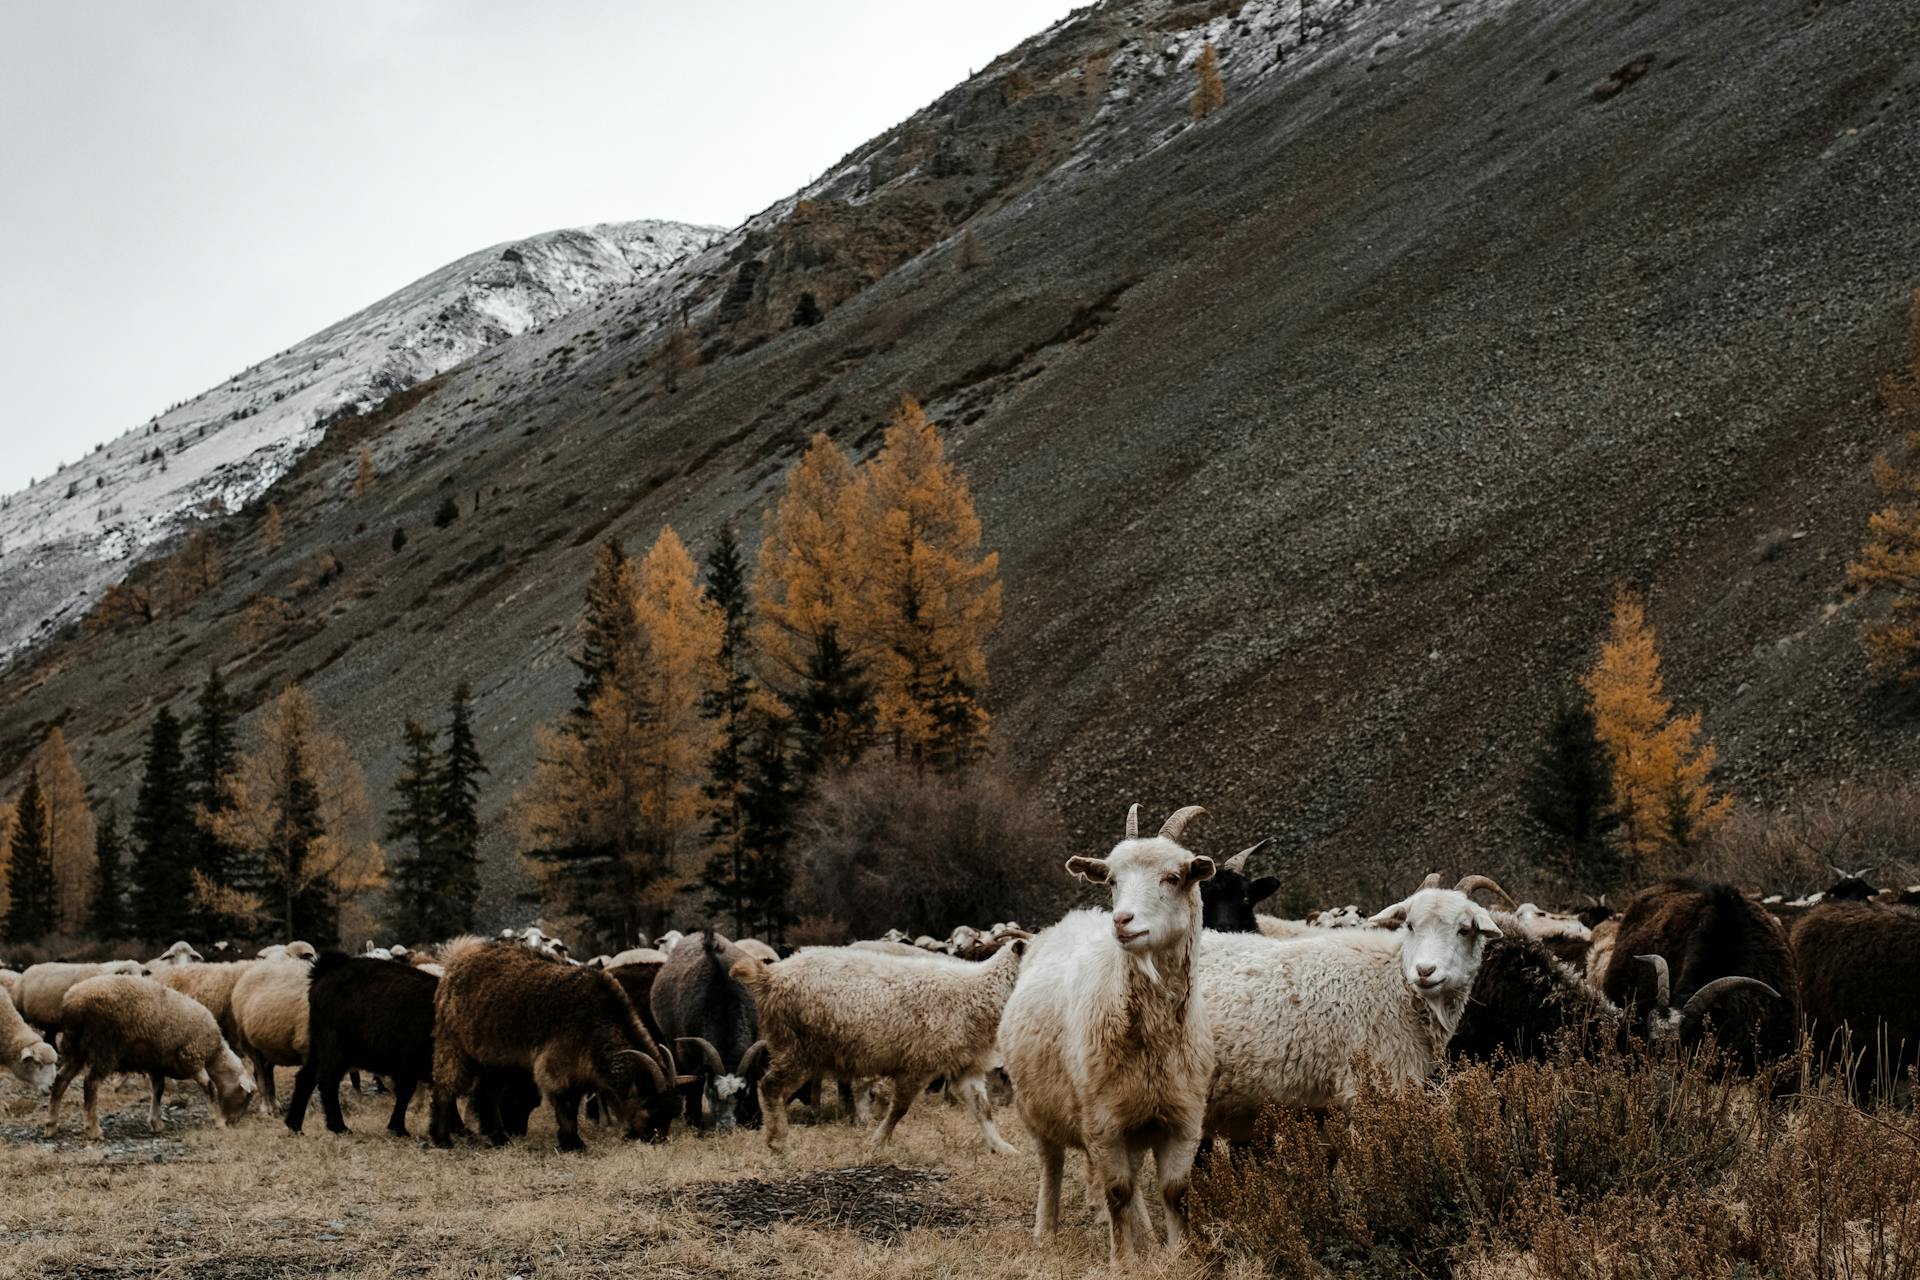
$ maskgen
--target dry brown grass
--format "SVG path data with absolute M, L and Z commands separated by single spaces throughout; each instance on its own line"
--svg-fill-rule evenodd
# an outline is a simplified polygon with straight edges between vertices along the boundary
M 897 1277 L 1079 1277 L 1105 1266 L 1105 1241 L 1074 1202 L 1055 1241 L 1038 1247 L 1029 1234 L 1037 1174 L 1031 1157 L 990 1157 L 962 1111 L 929 1097 L 902 1123 L 891 1152 L 874 1157 L 860 1132 L 836 1121 L 795 1126 L 787 1158 L 769 1157 L 757 1132 L 698 1138 L 678 1131 L 664 1147 L 629 1144 L 587 1124 L 587 1155 L 556 1153 L 550 1119 L 536 1115 L 531 1138 L 500 1151 L 466 1146 L 442 1153 L 384 1135 L 385 1096 L 346 1097 L 351 1137 L 325 1135 L 314 1112 L 304 1137 L 258 1115 L 223 1133 L 206 1127 L 205 1106 L 181 1091 L 165 1139 L 146 1138 L 141 1086 L 130 1078 L 103 1092 L 104 1145 L 81 1140 L 77 1113 L 69 1108 L 57 1145 L 38 1138 L 46 1107 L 7 1077 L 0 1082 L 0 1279 L 85 1280 L 156 1275 L 237 1280 L 311 1276 L 573 1280 L 609 1276 L 888 1280 Z M 910 1224 L 924 1200 L 936 1225 L 896 1233 L 870 1220 L 832 1222 L 850 1213 L 844 1186 L 813 1187 L 823 1211 L 813 1223 L 754 1225 L 725 1206 L 759 1200 L 697 1184 L 775 1182 L 876 1163 L 908 1169 L 885 1211 Z M 1197 1277 L 1198 1266 L 1179 1262 L 1144 1274 Z M 781 1200 L 803 1206 L 808 1196 L 789 1191 Z

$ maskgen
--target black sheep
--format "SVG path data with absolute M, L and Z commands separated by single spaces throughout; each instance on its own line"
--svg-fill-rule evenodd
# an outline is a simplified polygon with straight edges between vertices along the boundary
M 329 952 L 315 959 L 308 983 L 310 1050 L 297 1075 L 285 1121 L 290 1130 L 300 1133 L 310 1098 L 317 1084 L 329 1132 L 348 1133 L 339 1102 L 339 1086 L 350 1070 L 364 1070 L 393 1079 L 394 1105 L 387 1127 L 395 1136 L 407 1136 L 406 1113 L 418 1083 L 431 1080 L 436 977 L 422 970 L 388 961 Z
M 698 1100 L 704 1096 L 720 1129 L 761 1124 L 757 1084 L 768 1063 L 767 1044 L 759 1038 L 759 1015 L 751 992 L 730 973 L 736 964 L 758 964 L 709 927 L 697 938 L 687 937 L 678 944 L 651 983 L 650 1006 L 663 1042 L 671 1045 L 683 1071 L 699 1077 L 699 1084 L 688 1103 L 688 1119 L 703 1130 L 706 1118 Z
M 1220 863 L 1213 877 L 1201 883 L 1204 928 L 1220 932 L 1256 932 L 1258 928 L 1255 907 L 1279 889 L 1281 882 L 1277 877 L 1267 876 L 1249 880 L 1245 874 L 1247 860 L 1268 842 L 1263 840 Z
M 1847 1061 L 1850 1086 L 1861 1094 L 1877 1082 L 1889 1086 L 1920 1058 L 1920 913 L 1900 907 L 1845 902 L 1819 907 L 1803 916 L 1793 928 L 1791 941 L 1801 983 L 1804 1014 L 1815 1050 L 1834 1062 Z

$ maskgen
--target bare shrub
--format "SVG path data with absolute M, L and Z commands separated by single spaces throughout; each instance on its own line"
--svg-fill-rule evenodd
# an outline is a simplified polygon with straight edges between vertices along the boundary
M 867 766 L 824 781 L 802 817 L 797 845 L 800 914 L 838 923 L 850 937 L 876 937 L 890 928 L 945 937 L 956 924 L 985 925 L 1013 918 L 1034 927 L 1054 920 L 1069 894 L 1070 880 L 1060 868 L 1068 852 L 1058 815 L 1012 780 L 983 768 L 951 777 L 889 765 Z
M 1792 808 L 1767 810 L 1741 804 L 1704 845 L 1692 870 L 1700 875 L 1751 889 L 1794 896 L 1826 888 L 1835 881 L 1835 866 L 1852 870 L 1871 869 L 1870 879 L 1881 885 L 1907 884 L 1920 869 L 1920 788 L 1896 779 L 1877 783 L 1844 785 L 1825 798 L 1808 800 Z
M 1852 1108 L 1836 1081 L 1816 1081 L 1792 1108 L 1767 1104 L 1768 1081 L 1739 1082 L 1709 1056 L 1684 1059 L 1604 1052 L 1586 1059 L 1565 1054 L 1550 1063 L 1460 1069 L 1443 1086 L 1365 1084 L 1351 1109 L 1320 1120 L 1299 1112 L 1271 1112 L 1264 1137 L 1249 1150 L 1216 1154 L 1193 1182 L 1194 1219 L 1216 1250 L 1256 1261 L 1276 1276 L 1529 1276 L 1549 1280 L 1655 1276 L 1913 1279 L 1920 1276 L 1920 1126 L 1911 1111 L 1873 1113 Z M 1520 1254 L 1529 1255 L 1525 1266 L 1498 1266 Z

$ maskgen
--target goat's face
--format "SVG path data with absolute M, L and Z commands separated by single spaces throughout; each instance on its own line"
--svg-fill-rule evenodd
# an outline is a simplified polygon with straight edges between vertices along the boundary
M 1464 995 L 1470 990 L 1482 957 L 1485 939 L 1503 935 L 1490 913 L 1460 892 L 1442 889 L 1424 889 L 1371 917 L 1370 924 L 1403 930 L 1401 963 L 1404 980 L 1420 995 L 1431 1000 Z
M 56 1076 L 58 1067 L 57 1055 L 52 1046 L 42 1041 L 37 1041 L 23 1049 L 13 1066 L 14 1075 L 38 1093 L 44 1094 L 49 1092 Z
M 1122 840 L 1106 859 L 1076 857 L 1069 860 L 1066 869 L 1080 878 L 1112 888 L 1112 922 L 1116 940 L 1125 951 L 1140 954 L 1166 949 L 1185 939 L 1196 926 L 1197 886 L 1214 875 L 1215 867 L 1211 858 L 1194 855 L 1167 837 Z
M 1252 879 L 1223 866 L 1201 888 L 1204 928 L 1222 932 L 1257 932 L 1256 906 L 1280 888 L 1279 878 L 1269 876 Z

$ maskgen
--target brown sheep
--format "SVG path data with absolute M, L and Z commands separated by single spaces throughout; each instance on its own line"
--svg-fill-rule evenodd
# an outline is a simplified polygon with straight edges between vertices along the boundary
M 449 1147 L 457 1097 L 478 1085 L 483 1072 L 527 1071 L 554 1112 L 560 1150 L 584 1150 L 578 1131 L 578 1107 L 583 1095 L 592 1090 L 626 1122 L 629 1136 L 662 1139 L 682 1106 L 676 1088 L 692 1081 L 677 1076 L 670 1052 L 655 1043 L 620 984 L 604 971 L 571 964 L 522 946 L 470 939 L 446 947 L 444 976 L 435 997 L 432 1143 Z M 497 1109 L 482 1104 L 481 1126 L 495 1146 L 507 1140 Z
M 1848 1060 L 1851 1086 L 1862 1093 L 1877 1082 L 1891 1085 L 1920 1058 L 1920 912 L 1854 901 L 1819 905 L 1801 917 L 1793 927 L 1791 941 L 1801 983 L 1803 1011 L 1815 1048 L 1834 1061 Z
M 45 1137 L 57 1136 L 62 1097 L 74 1077 L 84 1070 L 85 1136 L 97 1140 L 103 1136 L 96 1116 L 99 1081 L 120 1071 L 148 1074 L 153 1089 L 148 1123 L 153 1134 L 163 1132 L 161 1103 L 166 1078 L 192 1080 L 206 1091 L 214 1126 L 220 1129 L 244 1111 L 253 1094 L 254 1078 L 222 1038 L 211 1013 L 196 1001 L 142 977 L 110 974 L 80 982 L 67 991 L 61 1015 L 63 1029 L 62 1062 L 52 1088 Z
M 1716 1035 L 1748 1072 L 1793 1053 L 1799 1034 L 1799 985 L 1785 930 L 1764 907 L 1730 886 L 1673 878 L 1651 886 L 1637 894 L 1623 913 L 1601 989 L 1608 999 L 1633 1014 L 1636 1025 L 1644 1025 L 1667 994 L 1653 965 L 1633 962 L 1639 956 L 1659 956 L 1672 976 L 1672 1002 L 1680 1006 L 1715 979 L 1733 974 L 1755 978 L 1776 990 L 1778 998 L 1752 988 L 1731 992 L 1717 1003 L 1710 1020 Z
M 234 987 L 254 961 L 235 961 L 214 963 L 161 965 L 151 969 L 148 976 L 162 985 L 195 999 L 213 1013 L 222 1033 L 231 1043 L 237 1040 L 231 1009 Z

